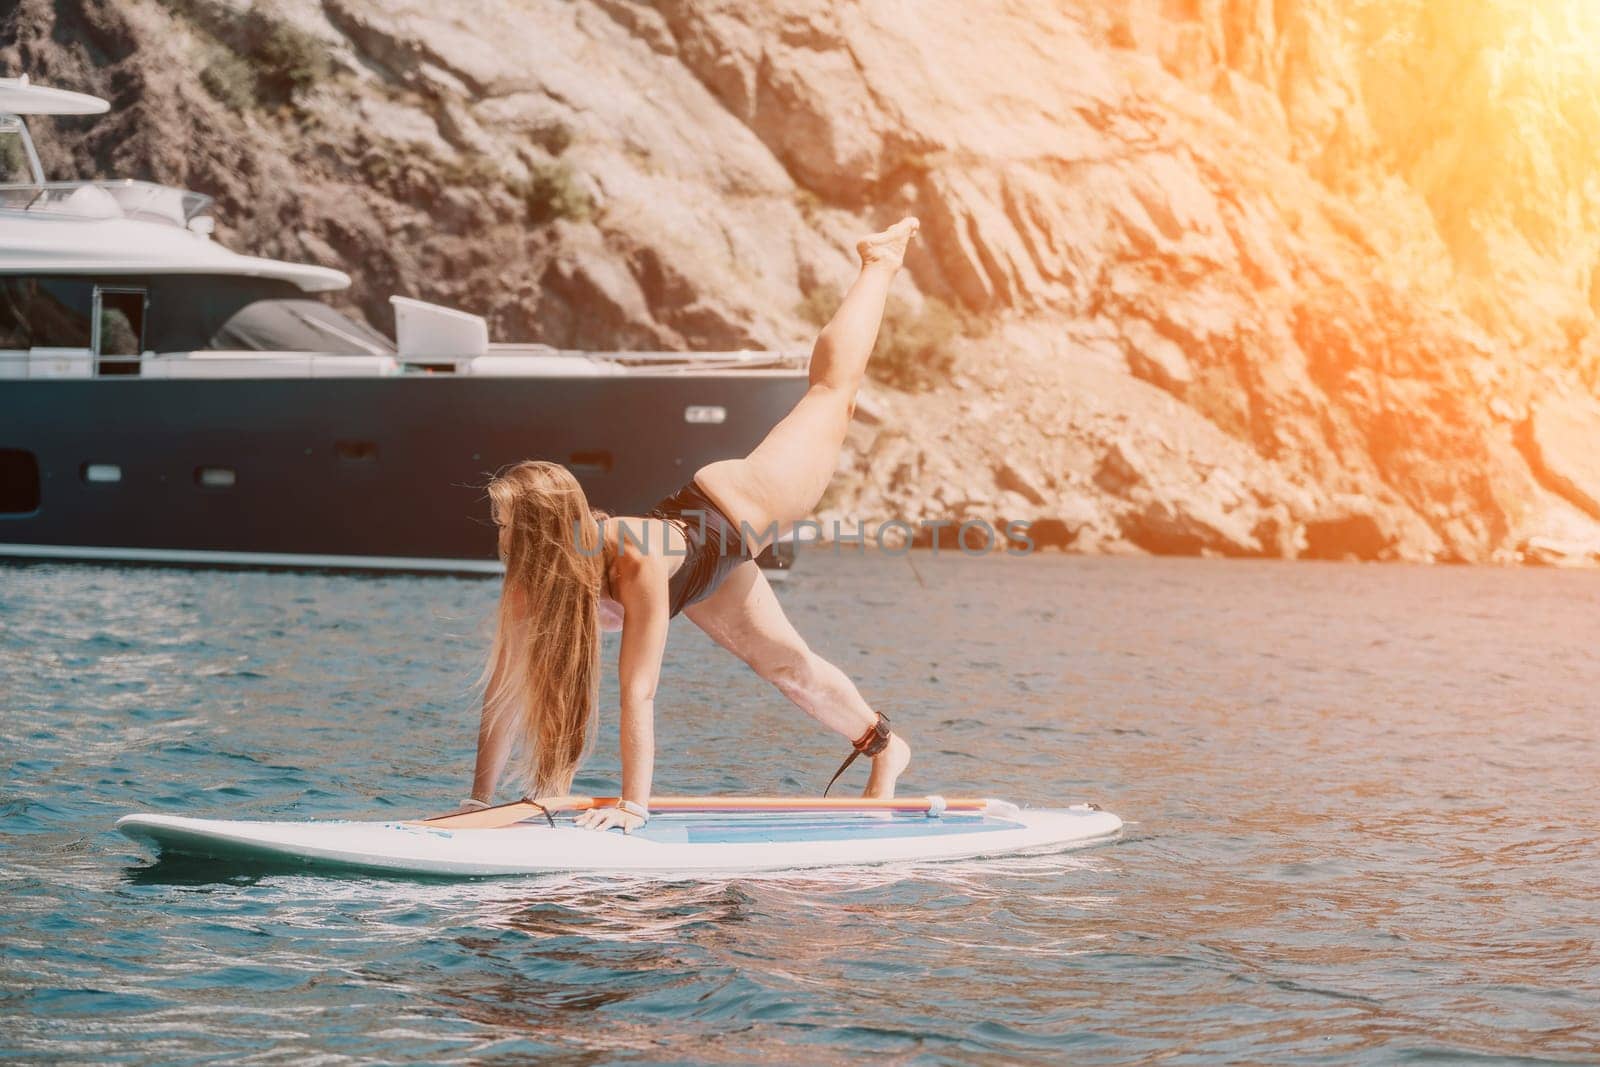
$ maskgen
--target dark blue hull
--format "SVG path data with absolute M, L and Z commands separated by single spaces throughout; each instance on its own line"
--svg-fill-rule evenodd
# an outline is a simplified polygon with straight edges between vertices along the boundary
M 495 539 L 483 487 L 496 468 L 527 458 L 555 459 L 572 467 L 595 506 L 616 513 L 641 513 L 709 462 L 745 454 L 793 405 L 806 387 L 803 375 L 737 372 L 713 377 L 669 374 L 562 378 L 517 378 L 421 376 L 340 379 L 170 380 L 136 378 L 5 382 L 0 385 L 0 447 L 7 484 L 0 492 L 0 556 L 350 566 L 486 569 L 495 563 Z M 726 411 L 721 423 L 686 420 L 689 407 Z M 37 470 L 33 498 L 25 482 L 30 462 Z

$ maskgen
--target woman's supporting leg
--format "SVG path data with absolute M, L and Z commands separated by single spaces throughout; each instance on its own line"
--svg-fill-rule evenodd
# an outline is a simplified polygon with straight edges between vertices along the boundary
M 906 248 L 920 224 L 908 217 L 889 229 L 858 242 L 863 268 L 814 345 L 810 366 L 810 387 L 789 415 L 780 421 L 745 459 L 716 462 L 700 469 L 695 480 L 732 518 L 759 533 L 770 531 L 754 548 L 758 550 L 778 532 L 809 513 L 821 497 L 836 468 L 858 390 L 879 331 L 891 283 L 902 263 Z
M 685 614 L 718 643 L 739 657 L 795 704 L 825 726 L 852 741 L 864 734 L 876 721 L 876 714 L 842 670 L 813 653 L 786 617 L 764 574 L 753 561 L 739 565 L 710 597 L 685 609 Z M 886 749 L 874 758 L 865 797 L 893 797 L 896 780 L 910 761 L 910 747 L 895 733 Z

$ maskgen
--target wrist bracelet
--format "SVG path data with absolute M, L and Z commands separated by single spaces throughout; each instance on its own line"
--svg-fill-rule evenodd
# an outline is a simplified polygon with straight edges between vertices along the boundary
M 626 813 L 642 819 L 645 823 L 649 821 L 650 814 L 647 808 L 643 805 L 624 799 L 619 799 L 616 803 L 616 807 Z

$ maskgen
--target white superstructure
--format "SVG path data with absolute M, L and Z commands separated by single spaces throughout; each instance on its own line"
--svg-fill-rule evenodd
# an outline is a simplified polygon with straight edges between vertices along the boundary
M 0 270 L 7 273 L 184 274 L 224 274 L 285 280 L 310 293 L 347 288 L 351 278 L 341 271 L 236 254 L 210 240 L 212 198 L 188 190 L 135 180 L 46 181 L 23 115 L 99 115 L 109 110 L 109 102 L 94 96 L 32 85 L 24 78 L 0 78 L 0 250 Z
M 491 345 L 483 318 L 396 295 L 397 348 L 331 309 L 297 309 L 307 335 L 285 350 L 188 343 L 173 347 L 145 331 L 150 279 L 219 278 L 287 283 L 299 293 L 313 294 L 347 289 L 352 279 L 341 270 L 239 254 L 213 240 L 212 198 L 190 190 L 133 180 L 46 181 L 24 118 L 31 115 L 85 115 L 106 113 L 110 103 L 90 95 L 33 85 L 25 78 L 0 78 L 0 279 L 75 276 L 95 279 L 94 292 L 84 294 L 81 312 L 91 326 L 82 346 L 61 337 L 32 338 L 26 349 L 8 335 L 0 316 L 0 378 L 108 373 L 141 374 L 152 377 L 338 377 L 404 373 L 410 366 L 462 375 L 565 377 L 620 374 L 711 373 L 770 369 L 792 374 L 804 355 L 763 352 L 701 353 L 597 353 L 561 351 L 535 344 Z M 151 364 L 175 359 L 191 361 L 180 368 Z

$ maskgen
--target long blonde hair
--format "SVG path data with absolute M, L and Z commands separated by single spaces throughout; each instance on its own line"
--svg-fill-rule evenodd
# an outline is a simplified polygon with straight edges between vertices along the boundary
M 518 749 L 514 768 L 529 796 L 568 794 L 577 769 L 592 747 L 596 731 L 600 673 L 599 599 L 606 565 L 599 525 L 605 513 L 593 511 L 575 477 L 558 463 L 526 460 L 500 472 L 488 487 L 494 520 L 501 531 L 501 552 L 505 568 L 495 634 L 482 684 L 492 731 L 510 736 Z

